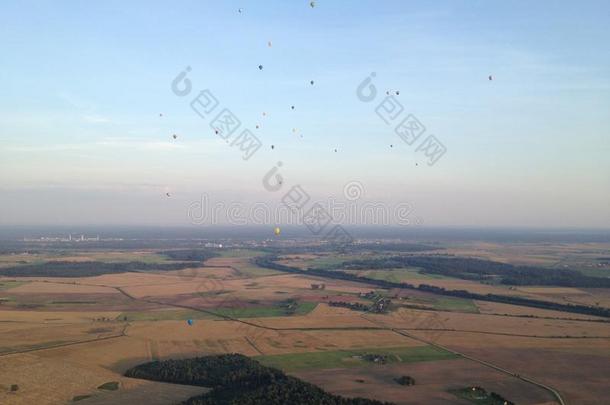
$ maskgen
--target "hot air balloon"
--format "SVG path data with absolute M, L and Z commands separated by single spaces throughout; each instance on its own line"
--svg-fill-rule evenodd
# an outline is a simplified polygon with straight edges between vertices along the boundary
M 263 65 L 258 65 L 259 70 L 263 71 L 261 70 L 263 70 Z
M 276 236 L 279 236 L 281 232 L 281 229 L 279 227 L 275 227 L 274 232 Z
M 188 325 L 191 326 L 192 326 L 194 322 L 193 321 L 192 319 L 188 319 L 187 322 Z

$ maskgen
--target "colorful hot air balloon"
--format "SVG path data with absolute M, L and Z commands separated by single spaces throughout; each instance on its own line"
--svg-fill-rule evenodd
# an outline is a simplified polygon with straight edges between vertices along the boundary
M 193 321 L 192 319 L 188 319 L 187 322 L 189 326 L 192 326 L 194 322 Z
M 274 232 L 276 236 L 279 236 L 281 232 L 281 229 L 279 227 L 275 227 Z

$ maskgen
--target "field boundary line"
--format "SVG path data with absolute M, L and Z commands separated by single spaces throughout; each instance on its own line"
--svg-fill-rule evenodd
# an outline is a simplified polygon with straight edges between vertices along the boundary
M 118 338 L 125 337 L 129 337 L 126 333 L 127 328 L 130 324 L 126 324 L 123 328 L 120 334 L 115 335 L 89 339 L 71 342 L 69 342 L 52 345 L 45 347 L 34 348 L 3 353 L 0 354 L 0 357 L 31 352 L 47 350 L 69 346 L 77 345 Z

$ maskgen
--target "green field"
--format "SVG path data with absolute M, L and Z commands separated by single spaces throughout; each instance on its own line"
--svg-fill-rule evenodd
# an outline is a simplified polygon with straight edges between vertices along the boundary
M 0 291 L 6 290 L 17 287 L 26 283 L 28 282 L 26 281 L 18 281 L 10 280 L 8 281 L 0 281 Z
M 222 316 L 228 316 L 234 318 L 246 318 L 269 317 L 277 317 L 295 315 L 304 315 L 312 311 L 317 305 L 317 303 L 311 302 L 298 302 L 293 310 L 289 310 L 287 306 L 279 305 L 268 307 L 255 307 L 257 306 L 240 308 L 222 308 L 212 309 L 213 312 Z
M 471 313 L 479 313 L 479 310 L 473 300 L 454 297 L 438 297 L 432 298 L 408 297 L 403 302 L 395 301 L 399 306 L 403 305 L 407 307 L 412 306 L 426 307 L 441 311 L 447 311 Z
M 372 279 L 376 279 L 399 283 L 411 280 L 441 279 L 448 278 L 441 275 L 429 274 L 422 273 L 420 269 L 416 268 L 395 268 L 397 269 L 377 270 L 354 271 L 359 275 L 367 277 Z
M 381 348 L 362 349 L 331 351 L 286 354 L 278 355 L 258 356 L 253 358 L 262 364 L 288 371 L 315 369 L 346 368 L 350 367 L 379 366 L 358 357 L 365 354 L 388 355 L 388 363 L 405 363 L 451 359 L 457 358 L 458 356 L 446 351 L 430 346 L 422 346 L 420 347 L 403 347 Z
M 473 313 L 479 313 L 479 309 L 472 300 L 468 299 L 457 298 L 449 297 L 444 297 L 442 298 L 437 298 L 433 304 L 435 309 L 445 311 L 451 311 Z
M 290 309 L 285 305 L 278 304 L 278 305 L 266 307 L 256 307 L 256 306 L 240 308 L 209 308 L 210 313 L 192 310 L 173 310 L 140 311 L 124 312 L 115 319 L 119 321 L 154 321 L 177 320 L 200 319 L 214 319 L 219 317 L 226 316 L 234 318 L 245 318 L 272 317 L 296 315 L 304 315 L 312 311 L 317 305 L 317 303 L 311 302 L 298 302 L 294 308 Z M 218 317 L 215 316 L 211 313 L 218 314 Z

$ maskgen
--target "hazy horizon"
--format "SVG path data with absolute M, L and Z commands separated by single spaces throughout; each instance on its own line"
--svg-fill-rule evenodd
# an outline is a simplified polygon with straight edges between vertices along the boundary
M 371 226 L 344 225 L 347 231 L 354 240 L 391 240 L 413 242 L 465 241 L 547 243 L 610 243 L 610 229 L 545 228 L 469 227 L 431 227 Z M 0 241 L 19 241 L 25 238 L 67 238 L 70 234 L 76 243 L 82 234 L 85 238 L 118 238 L 144 240 L 261 240 L 277 239 L 273 234 L 273 227 L 266 225 L 224 225 L 202 226 L 193 225 L 187 226 L 131 226 L 91 225 L 63 225 L 61 226 L 0 226 Z M 313 235 L 305 225 L 289 225 L 281 227 L 281 240 L 316 240 L 324 237 L 322 235 Z

